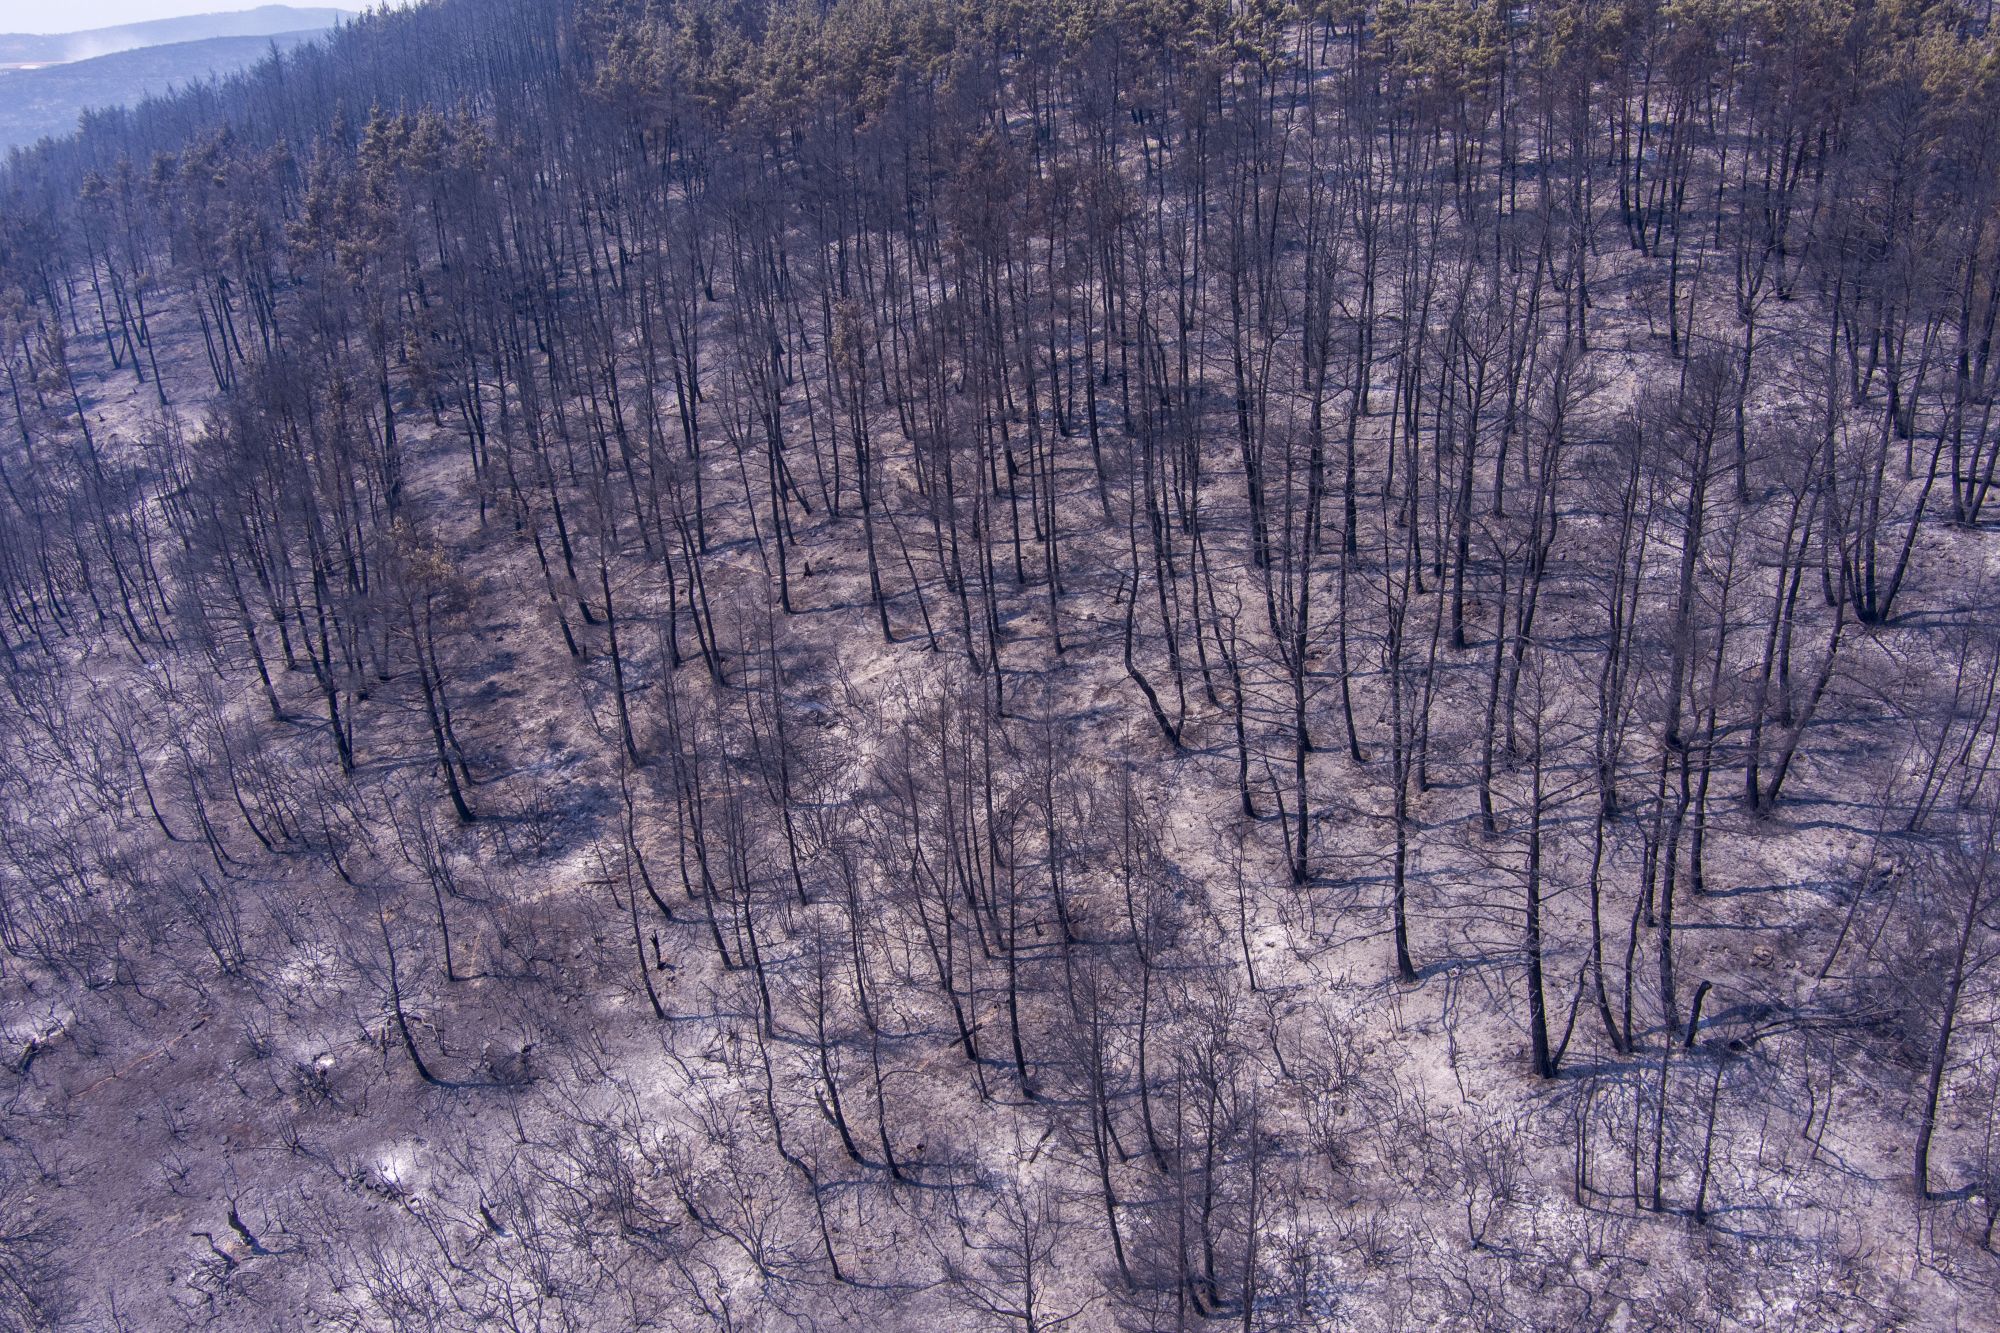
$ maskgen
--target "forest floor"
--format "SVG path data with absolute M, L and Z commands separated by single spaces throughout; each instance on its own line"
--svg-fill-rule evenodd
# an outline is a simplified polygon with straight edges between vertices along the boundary
M 911 1187 L 826 1190 L 851 1284 L 829 1281 L 796 1211 L 728 1149 L 771 1136 L 758 1111 L 755 990 L 719 964 L 692 905 L 634 939 L 623 894 L 637 891 L 621 831 L 619 748 L 601 661 L 572 660 L 537 596 L 532 554 L 503 520 L 480 524 L 457 441 L 410 414 L 411 499 L 473 587 L 475 653 L 458 680 L 482 820 L 448 836 L 458 871 L 451 982 L 429 937 L 432 905 L 387 844 L 343 887 L 317 856 L 260 854 L 238 833 L 249 962 L 221 976 L 189 921 L 156 940 L 137 929 L 115 945 L 135 983 L 82 985 L 17 959 L 0 968 L 0 1089 L 9 1140 L 35 1163 L 18 1188 L 74 1228 L 64 1247 L 87 1327 L 425 1327 L 452 1316 L 437 1288 L 502 1292 L 515 1327 L 981 1327 L 941 1275 L 941 1182 L 976 1178 L 1055 1181 L 1072 1217 L 1097 1221 L 1074 1108 L 1024 1099 L 1001 1057 L 970 1069 L 931 993 L 889 991 Z M 1551 1023 L 1567 1047 L 1559 1078 L 1534 1077 L 1523 1016 L 1521 763 L 1506 769 L 1499 832 L 1483 833 L 1464 759 L 1477 749 L 1494 608 L 1478 605 L 1469 648 L 1445 653 L 1433 708 L 1437 778 L 1417 800 L 1410 921 L 1419 982 L 1397 982 L 1387 927 L 1391 826 L 1384 761 L 1352 762 L 1339 729 L 1331 622 L 1315 642 L 1314 878 L 1292 885 L 1268 796 L 1256 822 L 1240 815 L 1228 715 L 1193 698 L 1184 754 L 1168 747 L 1121 667 L 1123 524 L 1104 522 L 1088 465 L 1068 467 L 1060 658 L 1040 598 L 1020 598 L 1002 648 L 1011 711 L 1060 731 L 1073 778 L 1110 803 L 1128 774 L 1172 865 L 1181 916 L 1244 970 L 1235 1017 L 1271 1070 L 1266 1114 L 1305 1184 L 1260 1233 L 1269 1288 L 1296 1290 L 1321 1327 L 2000 1328 L 2000 1261 L 1978 1246 L 1979 1206 L 1918 1206 L 1908 1183 L 1914 1076 L 1885 1040 L 1846 1034 L 1854 996 L 1895 980 L 1874 872 L 1894 865 L 1899 841 L 1883 817 L 1906 758 L 1873 707 L 1944 659 L 1954 604 L 2000 585 L 1993 534 L 1925 524 L 1916 556 L 1923 592 L 1892 624 L 1859 635 L 1775 815 L 1716 800 L 1708 833 L 1708 891 L 1680 903 L 1682 995 L 1712 983 L 1703 1029 L 1733 1039 L 1684 1052 L 1642 999 L 1637 1055 L 1611 1047 L 1587 989 L 1592 777 L 1585 745 L 1550 763 L 1552 846 L 1545 905 Z M 908 591 L 890 606 L 900 642 L 882 645 L 851 516 L 801 527 L 795 615 L 778 617 L 790 695 L 813 721 L 825 800 L 863 784 L 924 699 L 966 689 L 961 652 L 929 649 Z M 733 1200 L 738 1247 L 682 1284 L 711 1308 L 660 1306 L 652 1270 L 679 1262 L 650 1235 L 652 1181 L 692 1179 Z M 438 803 L 425 751 L 373 721 L 363 726 L 363 776 L 381 828 Z M 1672 364 L 1633 314 L 1598 336 L 1610 373 L 1582 431 L 1607 431 L 1644 381 Z M 728 624 L 750 645 L 771 597 L 762 546 L 744 528 L 720 542 L 709 577 Z M 1137 1318 L 1105 1297 L 1109 1256 L 1096 1232 L 1057 1263 L 1049 1308 L 1080 1311 L 1074 1327 L 1113 1328 Z M 153 391 L 97 363 L 84 391 L 100 433 L 136 450 L 159 438 Z M 307 681 L 280 678 L 291 720 L 270 723 L 253 677 L 223 682 L 231 714 L 293 746 L 322 745 Z M 1644 829 L 1614 820 L 1604 864 L 1607 951 L 1623 952 Z M 1947 1167 L 1976 1159 L 1996 1070 L 1959 1077 L 1943 1114 Z M 772 970 L 799 987 L 817 911 L 776 895 Z M 1117 930 L 1116 866 L 1099 851 L 1079 859 L 1084 938 Z M 1253 676 L 1252 726 L 1273 767 L 1286 763 L 1282 674 L 1267 662 Z M 641 842 L 668 897 L 673 798 L 640 773 Z M 444 1087 L 418 1080 L 395 1032 L 380 944 L 393 926 L 414 1040 Z M 1380 649 L 1356 643 L 1351 674 L 1365 750 L 1386 724 Z M 1593 703 L 1582 649 L 1549 679 L 1552 716 L 1581 736 Z M 200 365 L 169 367 L 183 429 L 200 430 Z M 143 699 L 145 668 L 107 655 L 77 669 Z M 632 697 L 654 709 L 665 687 L 653 653 L 634 653 Z M 1206 502 L 1226 512 L 1240 483 L 1217 439 Z M 623 1144 L 630 1213 L 606 1217 L 594 1191 L 614 1171 Z M 1578 504 L 1553 577 L 1585 577 L 1564 554 L 1597 517 Z M 782 1068 L 810 1058 L 796 1023 L 769 1042 Z M 652 1020 L 634 954 L 650 961 L 667 1022 Z M 1657 755 L 1635 743 L 1628 782 L 1638 794 Z M 1035 923 L 1049 940 L 1028 966 L 1052 977 L 1054 922 Z M 1580 624 L 1548 627 L 1550 643 L 1588 642 Z M 1353 596 L 1374 594 L 1365 550 Z M 815 1119 L 794 1082 L 789 1117 Z M 943 635 L 945 591 L 927 589 Z M 1967 1026 L 1995 1020 L 1989 993 Z M 880 1174 L 839 1162 L 842 1182 Z

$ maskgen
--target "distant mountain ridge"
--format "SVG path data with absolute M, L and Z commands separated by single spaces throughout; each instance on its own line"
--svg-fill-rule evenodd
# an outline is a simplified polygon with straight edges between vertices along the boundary
M 28 69 L 0 70 L 0 154 L 9 148 L 29 146 L 42 138 L 72 133 L 85 110 L 130 105 L 149 95 L 160 95 L 198 81 L 248 68 L 277 49 L 287 50 L 328 32 L 332 23 L 321 27 L 280 33 L 215 37 L 129 49 L 89 59 Z M 291 13 L 336 13 L 340 11 L 295 11 Z
M 322 30 L 355 16 L 355 11 L 346 8 L 267 5 L 244 11 L 198 14 L 60 34 L 0 34 L 0 66 L 69 63 L 142 48 L 198 42 L 218 38 L 259 38 Z M 0 100 L 11 95 L 0 91 Z

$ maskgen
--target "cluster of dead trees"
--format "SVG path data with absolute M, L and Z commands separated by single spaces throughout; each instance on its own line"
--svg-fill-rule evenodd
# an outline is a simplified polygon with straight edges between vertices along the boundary
M 1107 1299 L 1135 1320 L 1320 1318 L 1310 1238 L 1350 1185 L 1371 1094 L 1347 1041 L 1286 1026 L 1274 996 L 1310 992 L 1321 952 L 1350 949 L 1399 987 L 1492 986 L 1494 1022 L 1567 1119 L 1573 1203 L 1712 1216 L 1737 1191 L 1728 1134 L 1783 1093 L 1817 1152 L 1839 1063 L 1861 1048 L 1912 1073 L 1893 1118 L 1920 1202 L 1957 1204 L 1988 1247 L 1998 1207 L 1992 1113 L 1946 1114 L 1992 1082 L 1994 759 L 2000 678 L 1989 583 L 2000 301 L 2000 87 L 1989 15 L 1970 5 L 1050 3 L 645 4 L 637 0 L 440 0 L 363 20 L 227 84 L 99 117 L 0 172 L 0 350 L 12 427 L 0 448 L 0 946 L 80 987 L 254 984 L 333 919 L 416 1077 L 462 1093 L 534 1083 L 533 1062 L 453 1059 L 414 1017 L 483 972 L 529 989 L 601 980 L 667 1033 L 692 1020 L 725 1035 L 719 1078 L 674 1059 L 688 1123 L 651 1135 L 637 1110 L 591 1110 L 623 1233 L 727 1317 L 725 1268 L 861 1288 L 893 1279 L 871 1227 L 934 1244 L 940 1283 L 1000 1323 L 1055 1329 Z M 1819 992 L 1688 932 L 1718 928 L 1759 849 L 1816 821 L 1866 848 L 1807 937 Z M 1409 1191 L 1457 1198 L 1475 1250 L 1521 1194 L 1514 1146 L 1472 1135 Z M 1012 1108 L 1013 1166 L 939 1137 L 954 1097 Z M 499 868 L 564 884 L 554 923 L 484 887 Z M 471 1259 L 435 1231 L 445 1274 Z

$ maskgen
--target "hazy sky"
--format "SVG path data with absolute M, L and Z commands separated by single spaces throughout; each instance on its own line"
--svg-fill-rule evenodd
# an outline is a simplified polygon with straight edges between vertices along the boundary
M 161 18 L 252 9 L 273 0 L 0 0 L 0 32 L 57 33 L 91 29 Z M 285 0 L 298 7 L 326 7 L 356 10 L 373 7 L 379 0 Z

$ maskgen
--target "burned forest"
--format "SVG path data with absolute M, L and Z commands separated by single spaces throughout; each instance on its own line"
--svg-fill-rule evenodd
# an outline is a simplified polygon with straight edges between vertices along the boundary
M 1973 0 L 423 0 L 9 155 L 0 186 L 0 1329 L 697 1330 L 1996 1329 L 2000 1319 L 2000 31 Z

